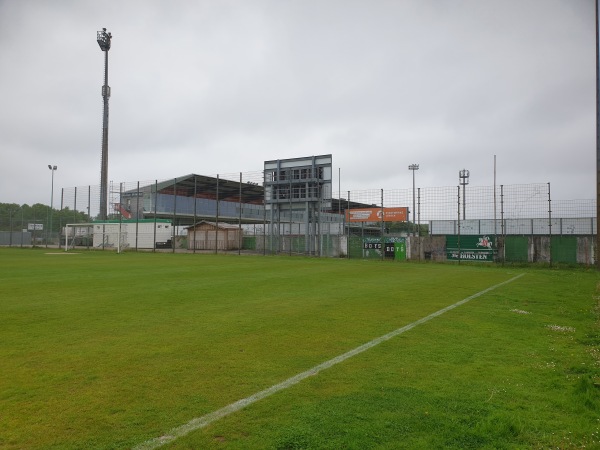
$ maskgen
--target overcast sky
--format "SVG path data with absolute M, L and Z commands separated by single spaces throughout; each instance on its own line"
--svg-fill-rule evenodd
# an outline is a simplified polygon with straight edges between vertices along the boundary
M 103 55 L 96 41 L 96 32 L 106 26 L 113 36 L 109 59 L 110 110 L 108 179 L 117 182 L 159 180 L 193 173 L 209 175 L 263 170 L 263 161 L 332 153 L 335 192 L 338 188 L 337 174 L 341 168 L 341 191 L 371 189 L 409 189 L 413 184 L 408 164 L 418 163 L 417 187 L 457 186 L 459 169 L 470 169 L 470 185 L 493 186 L 494 154 L 497 158 L 497 184 L 551 183 L 553 198 L 570 199 L 595 198 L 596 153 L 595 124 L 595 31 L 594 0 L 143 0 L 58 0 L 0 0 L 0 146 L 0 202 L 50 204 L 51 172 L 46 165 L 58 165 L 55 175 L 55 205 L 61 188 L 99 184 L 102 128 Z

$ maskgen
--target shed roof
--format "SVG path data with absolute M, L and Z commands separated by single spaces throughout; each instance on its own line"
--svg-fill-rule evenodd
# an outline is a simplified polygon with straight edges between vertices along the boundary
M 118 220 L 120 219 L 102 220 L 96 220 L 91 223 L 96 224 L 109 224 L 130 223 L 169 223 L 173 222 L 169 219 L 163 219 L 155 218 L 157 219 L 151 218 L 153 219 L 124 219 Z
M 185 228 L 188 229 L 193 229 L 200 225 L 205 224 L 206 224 L 216 227 L 214 228 L 225 229 L 239 229 L 239 225 L 234 225 L 232 224 L 219 222 L 219 223 L 203 220 L 191 226 Z

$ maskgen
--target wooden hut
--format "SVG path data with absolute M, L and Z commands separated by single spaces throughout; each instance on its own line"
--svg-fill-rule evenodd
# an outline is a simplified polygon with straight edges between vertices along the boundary
M 188 235 L 188 249 L 205 250 L 237 250 L 241 247 L 242 231 L 239 226 L 225 223 L 218 223 L 206 221 L 201 221 L 192 226 L 187 227 Z

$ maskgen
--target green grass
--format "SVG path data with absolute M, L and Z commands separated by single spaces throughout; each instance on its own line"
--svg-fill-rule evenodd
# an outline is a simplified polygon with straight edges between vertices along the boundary
M 166 448 L 332 448 L 563 448 L 600 446 L 600 331 L 597 284 L 600 278 L 595 271 L 535 269 L 400 263 L 374 261 L 186 254 L 87 252 L 57 256 L 44 249 L 0 249 L 0 448 L 129 448 L 277 383 L 522 272 L 527 275 L 276 394 L 173 442 Z

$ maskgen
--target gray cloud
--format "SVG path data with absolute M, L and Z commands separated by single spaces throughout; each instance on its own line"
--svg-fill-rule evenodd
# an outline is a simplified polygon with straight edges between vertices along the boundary
M 473 185 L 490 185 L 493 181 L 493 156 L 497 154 L 499 183 L 552 182 L 554 195 L 563 199 L 595 197 L 595 50 L 594 7 L 591 1 L 528 0 L 390 1 L 213 1 L 70 1 L 58 2 L 0 0 L 0 51 L 3 56 L 0 86 L 4 107 L 0 111 L 0 142 L 3 158 L 0 181 L 3 202 L 48 202 L 50 177 L 46 164 L 58 164 L 55 181 L 58 188 L 98 184 L 100 164 L 103 56 L 95 41 L 95 32 L 105 26 L 114 36 L 109 58 L 110 109 L 109 178 L 115 181 L 160 179 L 191 173 L 211 174 L 261 170 L 264 160 L 332 152 L 335 167 L 342 170 L 342 190 L 411 187 L 408 164 L 419 163 L 418 182 L 422 187 L 457 185 L 459 168 L 470 168 Z

